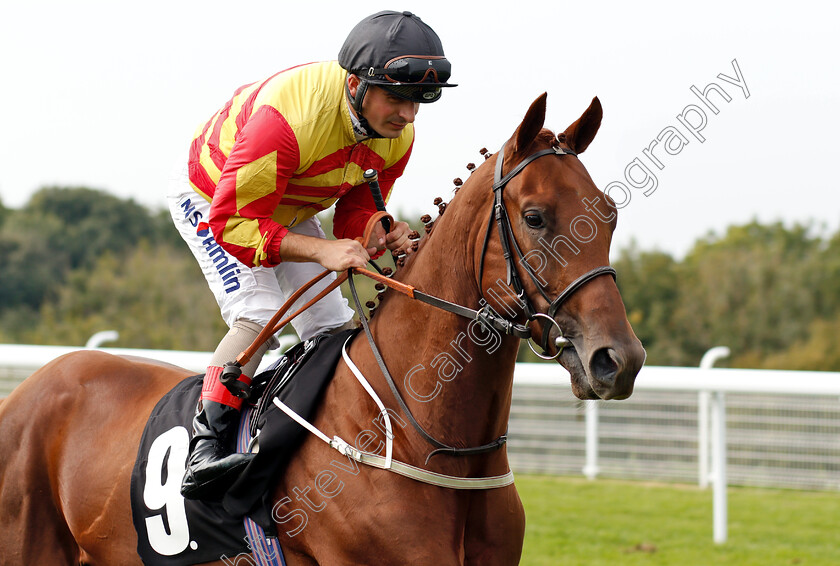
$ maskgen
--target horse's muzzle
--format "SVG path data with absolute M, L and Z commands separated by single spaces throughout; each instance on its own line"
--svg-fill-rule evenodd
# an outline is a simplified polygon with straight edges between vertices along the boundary
M 645 352 L 637 338 L 630 343 L 623 347 L 602 347 L 595 350 L 589 358 L 586 370 L 590 386 L 599 399 L 612 399 L 619 400 L 628 398 L 633 391 L 636 376 L 644 363 Z

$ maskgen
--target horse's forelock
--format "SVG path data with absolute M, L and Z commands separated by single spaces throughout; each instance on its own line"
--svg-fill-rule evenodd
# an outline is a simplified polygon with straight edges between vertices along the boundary
M 536 141 L 542 142 L 550 144 L 556 144 L 557 141 L 553 132 L 547 128 L 543 128 L 537 136 Z
M 559 140 L 555 136 L 554 132 L 544 127 L 537 136 L 536 141 L 540 143 L 544 143 L 552 147 L 556 147 L 563 140 Z
M 558 144 L 558 140 L 555 136 L 554 132 L 546 128 L 542 128 L 531 141 L 530 143 L 523 147 L 513 147 L 513 150 L 509 149 L 505 152 L 510 156 L 510 151 L 515 151 L 515 155 L 527 155 L 533 152 L 537 147 L 545 145 L 552 147 L 556 147 Z

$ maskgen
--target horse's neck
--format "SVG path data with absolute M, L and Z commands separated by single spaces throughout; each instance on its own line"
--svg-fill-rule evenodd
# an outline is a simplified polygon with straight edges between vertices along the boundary
M 406 267 L 397 273 L 397 278 L 421 291 L 461 305 L 477 308 L 481 295 L 476 279 L 476 255 L 482 252 L 475 244 L 483 239 L 487 215 L 492 205 L 492 194 L 489 189 L 468 192 L 457 195 L 446 210 L 435 222 L 432 232 L 424 237 L 420 251 L 409 259 Z
M 384 300 L 372 322 L 372 330 L 388 367 L 407 404 L 417 419 L 433 436 L 450 445 L 477 446 L 493 440 L 505 432 L 509 415 L 513 368 L 519 341 L 483 327 L 478 323 L 420 302 L 392 294 Z M 398 275 L 399 279 L 414 286 L 417 290 L 477 310 L 481 297 L 475 279 L 475 242 L 483 233 L 476 223 L 475 212 L 467 219 L 447 210 L 419 252 Z

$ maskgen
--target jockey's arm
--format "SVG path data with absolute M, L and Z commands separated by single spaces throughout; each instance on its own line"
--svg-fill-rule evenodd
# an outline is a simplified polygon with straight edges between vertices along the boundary
M 332 271 L 343 271 L 352 267 L 365 267 L 372 254 L 376 253 L 376 248 L 365 249 L 357 240 L 349 239 L 330 240 L 288 232 L 282 240 L 280 247 L 280 255 L 285 262 L 315 262 Z
M 351 239 L 330 240 L 288 232 L 282 240 L 280 247 L 280 254 L 284 261 L 299 262 L 316 262 L 324 267 L 333 271 L 343 271 L 352 267 L 364 268 L 372 256 L 386 247 L 391 250 L 404 249 L 409 241 L 408 235 L 411 231 L 409 225 L 404 222 L 395 222 L 390 232 L 385 236 L 383 226 L 379 223 L 374 230 L 374 240 L 377 245 L 366 249 L 357 240 Z

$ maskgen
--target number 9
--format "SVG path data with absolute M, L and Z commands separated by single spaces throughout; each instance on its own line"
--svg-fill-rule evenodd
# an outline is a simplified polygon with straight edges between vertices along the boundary
M 164 509 L 162 514 L 145 518 L 149 543 L 154 550 L 161 555 L 172 556 L 185 550 L 190 543 L 190 537 L 184 499 L 180 493 L 181 481 L 185 471 L 189 447 L 189 434 L 185 427 L 176 426 L 156 438 L 149 450 L 146 472 L 146 482 L 143 494 L 145 504 L 150 511 Z M 167 454 L 166 483 L 163 482 L 163 467 Z

